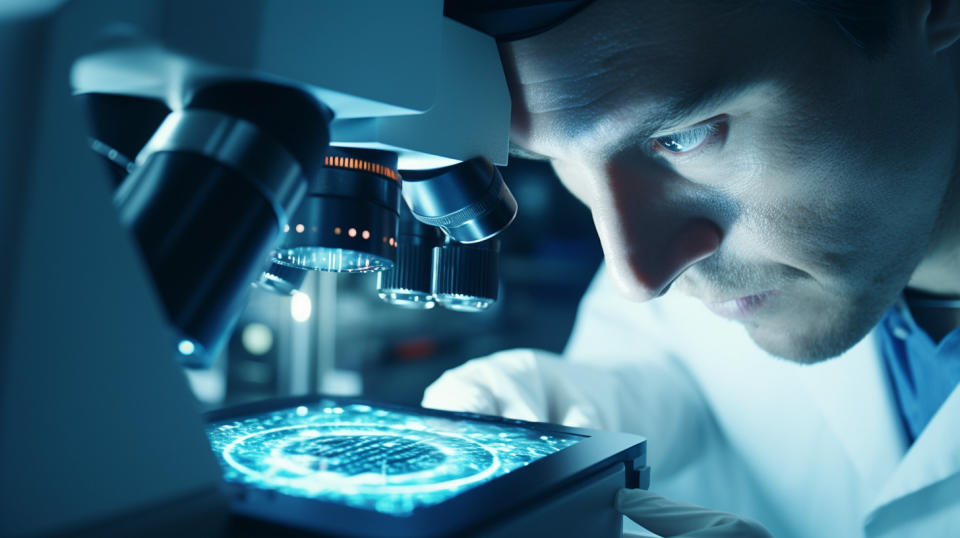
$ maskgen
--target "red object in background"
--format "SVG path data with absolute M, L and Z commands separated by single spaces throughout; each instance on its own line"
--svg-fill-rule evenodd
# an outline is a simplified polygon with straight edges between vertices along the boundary
M 419 338 L 396 343 L 393 349 L 393 355 L 397 360 L 405 362 L 415 362 L 426 359 L 434 355 L 437 349 L 437 345 L 436 341 L 430 338 Z

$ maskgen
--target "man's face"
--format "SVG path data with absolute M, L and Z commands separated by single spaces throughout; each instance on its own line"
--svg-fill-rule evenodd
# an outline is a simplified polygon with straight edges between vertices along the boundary
M 851 45 L 833 25 L 788 2 L 762 2 L 736 8 L 729 2 L 599 0 L 566 22 L 544 34 L 501 47 L 514 100 L 513 141 L 522 148 L 550 159 L 563 183 L 591 208 L 611 274 L 625 295 L 639 300 L 655 297 L 669 287 L 697 297 L 716 313 L 743 322 L 755 342 L 773 354 L 808 362 L 837 355 L 864 337 L 906 284 L 928 248 L 956 156 L 956 107 L 945 59 L 929 51 L 920 33 L 903 27 L 889 53 L 872 60 Z

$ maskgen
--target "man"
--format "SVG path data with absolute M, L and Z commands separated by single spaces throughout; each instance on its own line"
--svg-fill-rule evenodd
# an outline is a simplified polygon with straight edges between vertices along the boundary
M 424 405 L 635 432 L 649 437 L 654 492 L 752 518 L 778 536 L 933 536 L 954 534 L 960 526 L 960 306 L 959 57 L 954 43 L 960 36 L 960 1 L 674 1 L 598 0 L 553 29 L 500 46 L 513 98 L 512 140 L 522 151 L 550 161 L 564 184 L 591 209 L 605 253 L 605 264 L 584 301 L 564 361 L 535 351 L 506 352 L 451 370 L 426 391 Z M 616 501 L 621 511 L 661 535 L 762 536 L 767 531 L 745 518 L 673 502 L 652 494 L 623 491 Z

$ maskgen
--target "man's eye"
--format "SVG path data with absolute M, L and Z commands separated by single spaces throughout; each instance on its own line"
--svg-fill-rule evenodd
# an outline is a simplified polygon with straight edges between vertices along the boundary
M 654 138 L 654 148 L 664 150 L 670 153 L 679 154 L 688 153 L 703 146 L 721 134 L 721 127 L 720 122 L 715 121 L 703 124 L 681 131 L 660 137 Z

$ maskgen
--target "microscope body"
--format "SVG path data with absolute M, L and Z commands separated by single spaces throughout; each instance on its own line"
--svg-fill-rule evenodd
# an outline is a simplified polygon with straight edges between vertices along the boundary
M 509 99 L 493 39 L 443 17 L 443 0 L 391 1 L 242 0 L 229 2 L 197 0 L 84 0 L 40 2 L 13 0 L 0 7 L 0 99 L 4 119 L 0 127 L 0 242 L 8 256 L 0 271 L 0 385 L 0 535 L 79 533 L 94 535 L 212 533 L 225 509 L 218 470 L 205 437 L 201 415 L 173 351 L 176 337 L 132 238 L 119 222 L 106 172 L 88 145 L 88 128 L 75 96 L 92 92 L 157 99 L 176 112 L 197 88 L 220 81 L 253 80 L 296 87 L 314 95 L 332 110 L 331 142 L 344 147 L 383 149 L 398 153 L 401 168 L 432 168 L 482 155 L 498 164 L 506 163 Z

